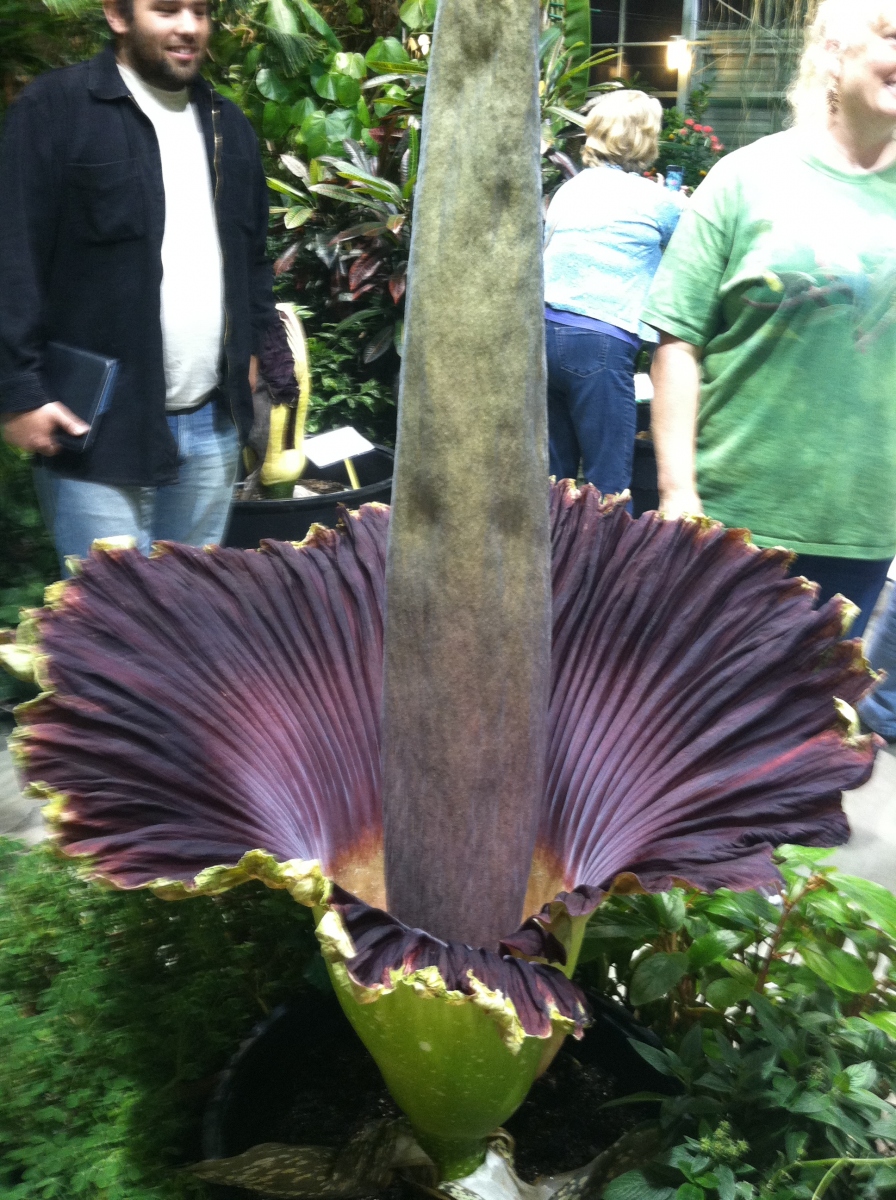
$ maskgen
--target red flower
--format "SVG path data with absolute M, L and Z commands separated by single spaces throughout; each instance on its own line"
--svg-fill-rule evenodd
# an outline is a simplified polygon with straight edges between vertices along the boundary
M 713 127 L 709 125 L 705 125 L 704 127 L 703 125 L 703 132 L 708 133 L 712 133 L 713 131 Z
M 704 127 L 699 124 L 693 124 L 693 131 L 700 133 L 704 132 Z
M 687 126 L 694 126 L 694 120 L 690 118 L 689 118 L 685 120 L 684 124 Z

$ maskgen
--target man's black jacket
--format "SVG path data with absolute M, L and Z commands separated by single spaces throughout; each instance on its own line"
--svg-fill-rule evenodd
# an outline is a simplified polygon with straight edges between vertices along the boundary
M 48 73 L 30 84 L 8 112 L 0 153 L 0 413 L 22 412 L 50 401 L 41 381 L 42 347 L 54 340 L 118 359 L 121 365 L 112 403 L 100 422 L 94 447 L 84 455 L 62 453 L 52 464 L 67 474 L 120 486 L 165 484 L 177 478 L 177 449 L 166 422 L 160 299 L 165 202 L 159 147 L 153 125 L 129 94 L 110 46 L 90 61 Z M 224 276 L 225 330 L 221 403 L 229 408 L 244 439 L 253 418 L 247 369 L 274 315 L 270 271 L 265 249 L 268 220 L 268 196 L 255 135 L 240 110 L 200 80 L 192 85 L 211 167 Z

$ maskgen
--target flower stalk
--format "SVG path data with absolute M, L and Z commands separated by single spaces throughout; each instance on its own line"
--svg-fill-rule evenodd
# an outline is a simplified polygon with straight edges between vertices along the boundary
M 543 790 L 550 655 L 550 594 L 537 63 L 538 0 L 442 0 L 436 22 L 424 113 L 421 167 L 416 199 L 387 579 L 383 732 L 385 864 L 389 912 L 445 940 L 492 948 L 521 921 Z

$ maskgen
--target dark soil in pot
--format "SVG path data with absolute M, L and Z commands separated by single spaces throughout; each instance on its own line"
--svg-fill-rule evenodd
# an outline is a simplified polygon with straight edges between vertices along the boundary
M 203 1150 L 207 1158 L 233 1156 L 262 1141 L 339 1146 L 368 1121 L 400 1115 L 374 1064 L 333 997 L 318 992 L 278 1010 L 253 1031 L 225 1073 L 206 1116 Z M 525 1180 L 580 1167 L 612 1144 L 626 1131 L 654 1114 L 654 1105 L 635 1105 L 600 1111 L 606 1101 L 641 1090 L 666 1091 L 670 1081 L 652 1070 L 629 1046 L 629 1037 L 645 1037 L 659 1045 L 650 1033 L 635 1024 L 622 1009 L 595 996 L 596 1024 L 580 1043 L 569 1038 L 548 1071 L 536 1083 L 526 1101 L 505 1125 L 516 1140 L 516 1169 Z M 216 1197 L 248 1197 L 253 1194 L 237 1189 L 214 1189 Z M 399 1183 L 388 1190 L 390 1198 L 407 1194 Z

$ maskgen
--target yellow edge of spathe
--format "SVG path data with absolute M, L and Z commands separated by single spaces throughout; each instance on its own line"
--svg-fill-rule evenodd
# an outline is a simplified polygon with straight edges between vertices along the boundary
M 432 965 L 411 971 L 393 970 L 388 973 L 388 980 L 370 987 L 360 984 L 351 974 L 348 965 L 357 952 L 340 914 L 333 909 L 327 909 L 320 917 L 316 930 L 322 953 L 337 978 L 346 985 L 355 1001 L 360 1004 L 370 1004 L 402 987 L 410 988 L 421 1000 L 433 1000 L 454 1005 L 474 1004 L 495 1022 L 502 1041 L 511 1054 L 517 1055 L 527 1038 L 535 1036 L 526 1032 L 512 1001 L 499 990 L 491 989 L 476 976 L 471 967 L 467 973 L 471 994 L 450 989 L 436 966 Z M 563 1016 L 552 1002 L 548 1010 L 553 1029 L 539 1040 L 547 1040 L 557 1026 L 566 1034 L 575 1031 L 575 1021 Z

